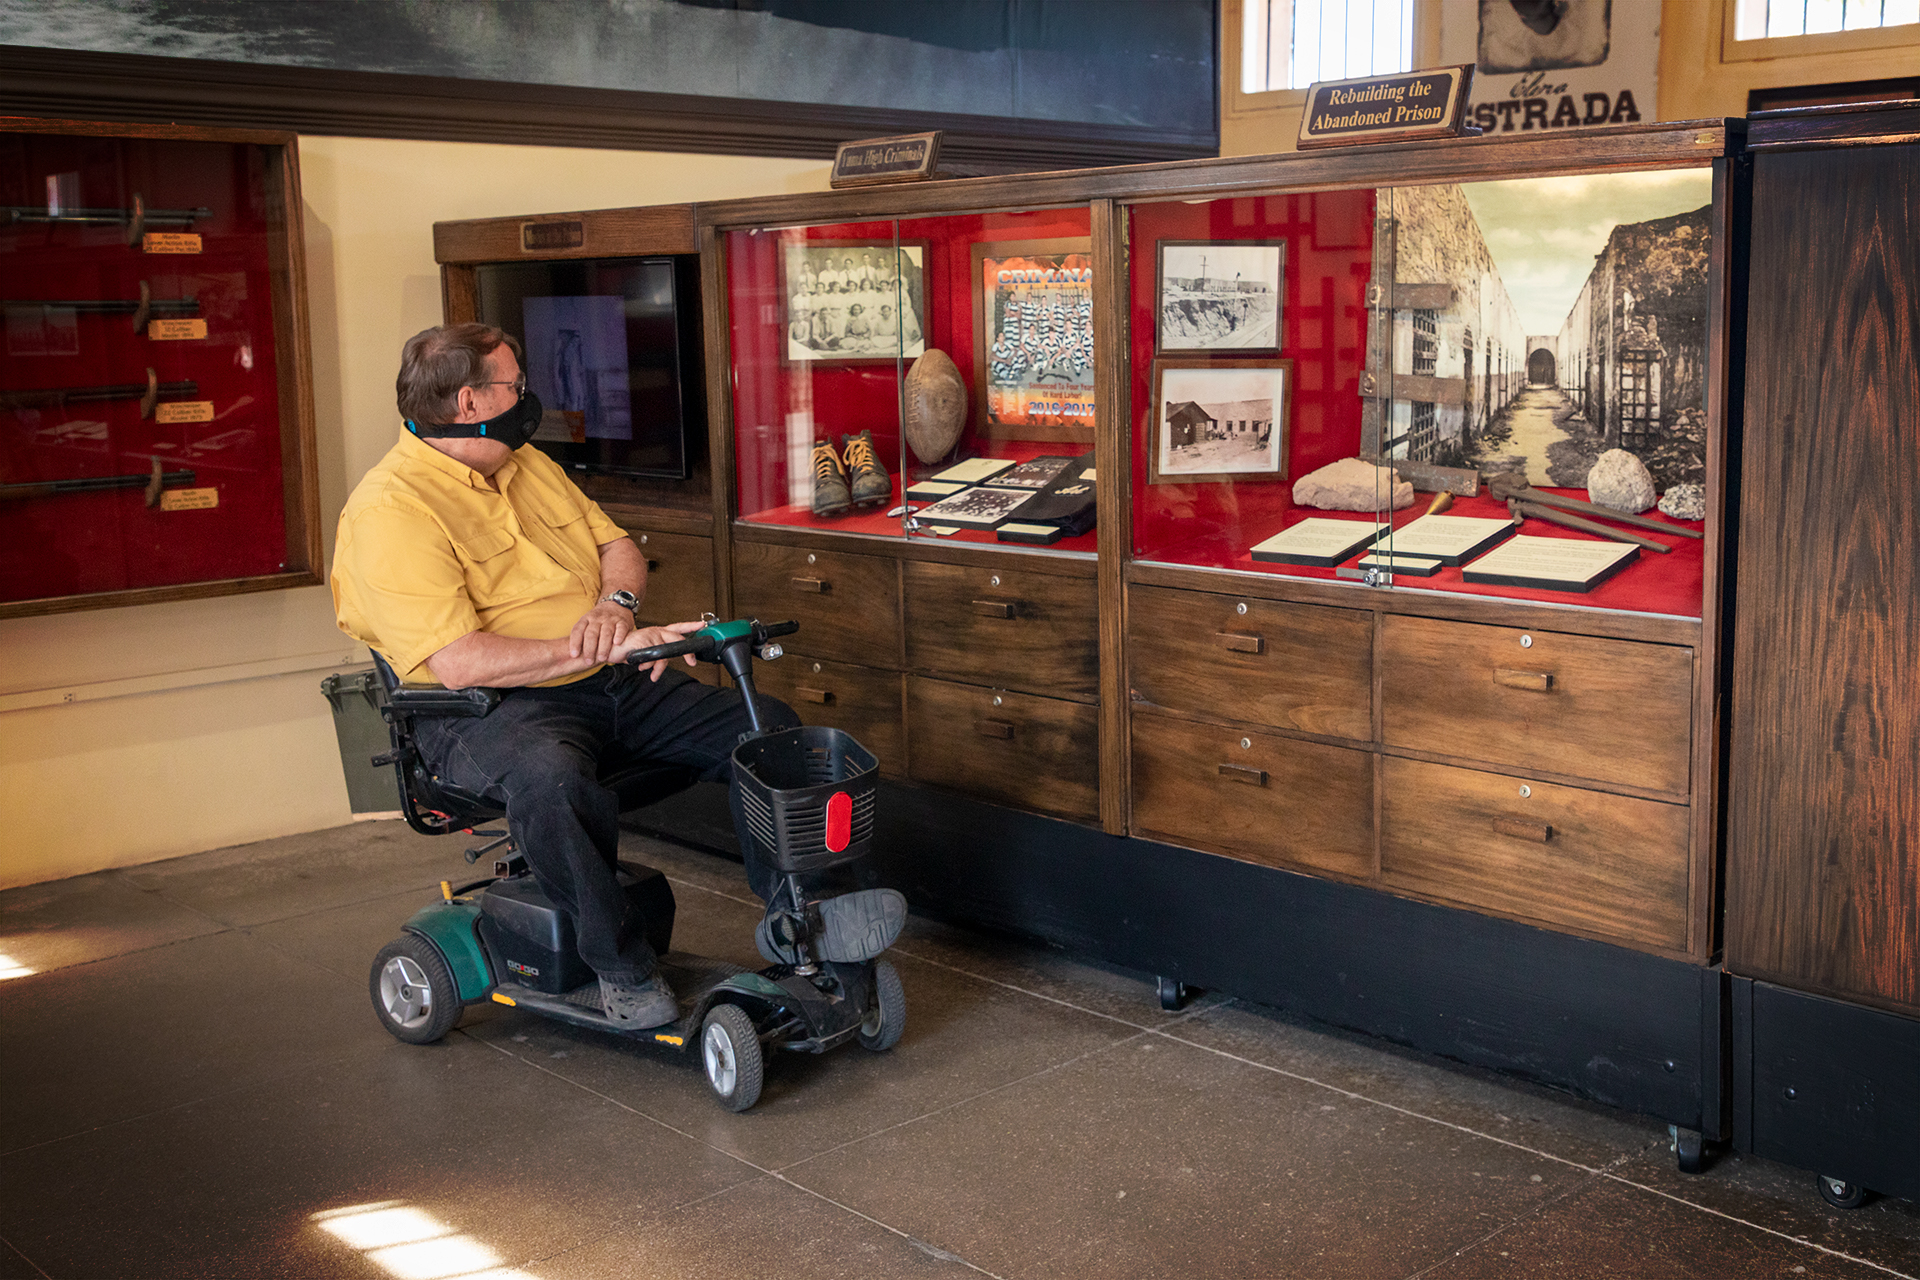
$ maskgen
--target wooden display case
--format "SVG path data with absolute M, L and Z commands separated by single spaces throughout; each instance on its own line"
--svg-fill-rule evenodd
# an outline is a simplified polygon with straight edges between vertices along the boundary
M 6 336 L 0 359 L 0 537 L 12 551 L 0 561 L 0 618 L 186 599 L 319 583 L 321 555 L 298 159 L 294 135 L 279 132 L 12 119 L 0 122 L 0 277 Z
M 1594 131 L 1572 139 L 1445 142 L 702 205 L 727 312 L 708 349 L 728 392 L 714 403 L 715 452 L 732 451 L 735 611 L 803 617 L 794 652 L 866 669 L 875 688 L 906 674 L 902 714 L 908 777 L 986 800 L 1266 865 L 1333 877 L 1699 963 L 1713 950 L 1719 471 L 1725 431 L 1725 249 L 1732 226 L 1726 128 L 1714 123 Z M 902 483 L 932 471 L 903 442 L 904 377 L 924 349 L 950 349 L 974 406 L 998 396 L 978 264 L 1044 246 L 1088 251 L 1098 530 L 1043 550 L 1008 545 L 981 528 L 930 538 Z M 1457 564 L 1426 578 L 1365 576 L 1353 554 L 1320 568 L 1264 562 L 1251 549 L 1306 518 L 1360 521 L 1391 555 L 1438 488 L 1479 472 L 1520 471 L 1542 501 L 1578 497 L 1595 456 L 1621 446 L 1642 459 L 1661 488 L 1700 484 L 1708 520 L 1648 514 L 1660 546 L 1589 592 L 1478 584 Z M 913 255 L 923 342 L 875 362 L 804 351 L 794 263 L 842 249 Z M 881 448 L 896 487 L 864 514 L 813 510 L 802 466 L 815 442 L 866 430 Z M 1424 491 L 1407 507 L 1381 478 L 1356 511 L 1321 511 L 1294 500 L 1294 481 L 1356 454 L 1395 467 Z M 952 458 L 1066 452 L 1056 424 L 1023 440 L 975 413 Z M 994 715 L 969 703 L 967 690 L 1045 700 L 1048 728 Z M 1448 516 L 1510 521 L 1507 503 L 1470 482 Z M 1520 532 L 1552 543 L 1598 539 L 1533 515 Z

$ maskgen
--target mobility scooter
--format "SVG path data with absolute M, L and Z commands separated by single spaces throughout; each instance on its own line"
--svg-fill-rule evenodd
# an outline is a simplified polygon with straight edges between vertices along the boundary
M 675 906 L 671 886 L 658 870 L 623 860 L 618 877 L 648 923 L 648 938 L 681 1005 L 677 1022 L 638 1031 L 612 1023 L 601 1010 L 597 977 L 576 953 L 572 921 L 541 890 L 507 832 L 474 829 L 504 816 L 502 806 L 454 787 L 425 767 L 415 743 L 413 720 L 428 715 L 484 716 L 500 698 L 496 690 L 405 689 L 376 654 L 392 748 L 372 762 L 395 767 L 404 817 L 415 830 L 434 835 L 461 830 L 494 840 L 465 854 L 469 863 L 495 853 L 491 876 L 456 888 L 442 881 L 442 900 L 421 909 L 374 959 L 369 983 L 375 1009 L 389 1032 L 406 1043 L 431 1044 L 452 1028 L 467 1005 L 492 1001 L 685 1051 L 697 1048 L 709 1086 L 722 1107 L 737 1112 L 752 1107 L 762 1091 L 765 1048 L 820 1053 L 854 1040 L 874 1052 L 892 1048 L 903 1033 L 906 1010 L 903 984 L 887 959 L 838 964 L 816 957 L 813 944 L 821 928 L 817 903 L 808 902 L 800 876 L 853 862 L 867 853 L 872 839 L 877 761 L 852 736 L 826 727 L 765 731 L 752 684 L 751 661 L 781 656 L 775 638 L 797 631 L 797 624 L 708 618 L 707 626 L 679 641 L 636 651 L 628 660 L 638 666 L 687 653 L 725 668 L 745 700 L 751 728 L 733 753 L 733 786 L 756 857 L 782 875 L 770 932 L 791 961 L 752 971 L 726 962 L 669 951 Z M 695 781 L 687 768 L 643 765 L 599 778 L 629 809 L 670 796 Z

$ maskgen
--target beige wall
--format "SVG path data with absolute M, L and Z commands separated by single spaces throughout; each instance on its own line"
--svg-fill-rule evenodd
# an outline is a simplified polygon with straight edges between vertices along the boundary
M 1886 46 L 1820 50 L 1835 38 L 1806 40 L 1783 55 L 1764 58 L 1727 58 L 1723 53 L 1722 27 L 1726 0 L 1663 0 L 1657 119 L 1670 121 L 1746 115 L 1748 92 L 1753 89 L 1854 82 L 1920 74 L 1920 28 L 1893 29 L 1885 33 L 1853 33 L 1852 39 L 1910 41 Z M 1305 92 L 1250 95 L 1238 93 L 1241 0 L 1221 0 L 1222 41 L 1221 150 L 1222 156 L 1292 151 L 1299 127 Z M 1438 63 L 1438 4 L 1416 2 L 1415 65 L 1426 66 Z
M 366 659 L 333 625 L 328 592 L 319 588 L 0 622 L 0 798 L 9 826 L 0 850 L 0 888 L 341 824 L 350 818 L 328 708 L 317 687 L 324 673 Z M 435 220 L 712 199 L 826 188 L 827 165 L 816 161 L 314 137 L 301 140 L 323 524 L 330 553 L 334 520 L 353 482 L 389 448 L 399 428 L 391 399 L 397 352 L 406 337 L 441 318 L 430 226 Z

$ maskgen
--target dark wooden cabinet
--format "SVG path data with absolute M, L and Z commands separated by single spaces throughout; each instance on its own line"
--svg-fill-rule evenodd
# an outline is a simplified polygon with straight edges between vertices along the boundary
M 1920 446 L 1920 253 L 1913 221 L 1920 204 L 1920 111 L 1910 107 L 1778 121 L 1754 160 L 1752 247 L 1729 755 L 1726 956 L 1731 971 L 1793 987 L 1920 1013 L 1920 655 L 1920 497 L 1915 468 Z M 1884 133 L 1888 145 L 1863 145 L 1869 130 Z
M 906 689 L 911 778 L 1001 803 L 1081 821 L 1097 819 L 1099 770 L 1097 718 L 1089 704 L 910 675 Z

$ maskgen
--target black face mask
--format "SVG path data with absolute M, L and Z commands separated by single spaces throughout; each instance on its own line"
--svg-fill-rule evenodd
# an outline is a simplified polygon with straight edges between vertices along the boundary
M 525 390 L 511 408 L 489 421 L 472 423 L 441 423 L 406 421 L 407 428 L 418 436 L 429 438 L 485 438 L 497 440 L 514 451 L 531 441 L 543 415 L 543 407 L 537 395 L 530 390 Z

